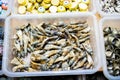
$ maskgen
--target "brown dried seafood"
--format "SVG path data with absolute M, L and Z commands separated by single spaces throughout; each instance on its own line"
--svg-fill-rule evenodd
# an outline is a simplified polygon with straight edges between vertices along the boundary
M 92 69 L 94 66 L 93 57 L 93 53 L 92 49 L 90 45 L 90 28 L 86 22 L 85 21 L 83 22 L 76 22 L 78 23 L 71 22 L 70 24 L 66 24 L 63 22 L 54 23 L 54 24 L 49 23 L 45 23 L 43 22 L 36 26 L 29 24 L 26 26 L 24 25 L 19 28 L 16 29 L 16 33 L 13 37 L 14 41 L 14 45 L 13 52 L 14 57 L 11 62 L 12 65 L 14 65 L 13 70 L 15 72 L 23 72 L 42 71 L 60 71 L 65 70 L 84 69 Z
M 104 11 L 106 13 L 120 13 L 120 0 L 100 0 L 102 11 Z
M 119 30 L 115 28 L 108 27 L 104 28 L 104 35 L 105 39 L 104 37 L 105 43 L 105 48 L 106 52 L 105 55 L 106 53 L 107 64 L 107 68 L 110 74 L 114 76 L 120 76 L 120 30 Z

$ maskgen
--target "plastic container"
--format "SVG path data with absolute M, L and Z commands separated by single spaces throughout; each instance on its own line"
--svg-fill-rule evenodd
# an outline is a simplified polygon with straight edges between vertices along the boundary
M 11 12 L 14 16 L 14 14 L 20 15 L 22 15 L 18 13 L 18 8 L 19 4 L 18 4 L 17 0 L 11 0 L 12 5 L 11 6 Z M 94 4 L 96 0 L 90 0 L 89 9 L 88 13 L 89 12 L 90 12 L 94 14 L 96 13 L 96 11 L 95 4 Z M 60 13 L 52 13 L 55 14 L 59 14 L 70 13 L 68 12 L 64 12 Z M 70 12 L 73 13 L 87 13 L 85 12 Z M 44 13 L 47 14 L 53 14 L 51 13 Z M 23 14 L 23 15 L 27 15 L 29 14 Z M 37 14 L 34 14 L 33 15 L 36 15 L 37 15 Z M 31 14 L 28 15 L 32 15 L 33 14 Z M 40 15 L 42 14 L 38 14 L 39 15 Z
M 2 67 L 3 69 L 3 73 L 7 75 L 8 76 L 13 77 L 30 76 L 46 76 L 63 75 L 73 75 L 88 74 L 92 74 L 98 71 L 101 65 L 100 62 L 99 49 L 98 36 L 97 38 L 98 33 L 97 33 L 98 31 L 96 21 L 96 17 L 93 15 L 89 13 L 83 14 L 82 13 L 80 14 L 77 13 L 75 14 L 70 13 L 66 15 L 61 14 L 59 15 L 51 14 L 47 15 L 45 14 L 41 16 L 22 16 L 16 15 L 8 17 L 5 22 L 5 37 L 4 44 L 5 46 L 3 51 L 4 51 L 3 59 L 3 63 Z M 94 67 L 93 69 L 79 70 L 60 71 L 50 71 L 34 72 L 12 72 L 12 67 L 13 67 L 10 63 L 10 62 L 13 57 L 11 51 L 12 51 L 13 43 L 12 45 L 13 41 L 11 38 L 16 31 L 16 27 L 18 27 L 27 23 L 32 23 L 30 24 L 36 25 L 43 21 L 48 22 L 56 22 L 61 21 L 61 20 L 67 23 L 67 22 L 74 21 L 81 21 L 86 20 L 89 25 L 91 28 L 91 39 L 90 39 L 92 43 L 91 43 L 94 53 Z
M 5 19 L 4 18 L 0 18 L 0 27 L 4 27 L 4 23 Z M 3 73 L 1 69 L 0 71 L 0 75 L 4 74 Z M 0 45 L 0 47 L 4 47 L 2 46 Z M 2 66 L 1 67 L 2 69 Z
M 96 0 L 96 9 L 101 16 L 103 17 L 112 16 L 120 16 L 120 13 L 106 13 L 103 11 L 102 10 L 101 3 L 99 2 L 103 0 Z
M 120 18 L 118 17 L 105 17 L 107 18 L 103 18 L 100 22 L 99 26 L 100 32 L 100 39 L 101 43 L 100 41 L 101 45 L 100 44 L 101 48 L 101 56 L 102 60 L 101 58 L 103 65 L 102 63 L 103 68 L 103 72 L 106 77 L 111 80 L 117 80 L 115 79 L 120 80 L 120 76 L 116 76 L 116 77 L 109 74 L 108 69 L 107 71 L 106 57 L 105 52 L 104 39 L 103 30 L 104 28 L 109 26 L 112 27 L 120 29 Z
M 11 8 L 11 1 L 10 0 L 6 0 L 4 1 L 8 1 L 8 8 L 6 12 L 4 13 L 6 14 L 0 14 L 0 18 L 5 18 L 10 14 Z

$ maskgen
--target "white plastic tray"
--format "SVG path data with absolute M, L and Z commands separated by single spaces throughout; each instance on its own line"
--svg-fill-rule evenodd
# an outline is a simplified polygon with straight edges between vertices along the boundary
M 12 5 L 11 5 L 11 13 L 14 15 L 14 14 L 21 15 L 21 14 L 18 13 L 18 6 L 20 5 L 18 3 L 17 0 L 11 0 L 11 3 Z M 95 4 L 94 4 L 96 0 L 90 0 L 90 5 L 89 6 L 91 6 L 89 7 L 89 11 L 88 12 L 91 12 L 92 14 L 95 14 L 96 12 Z M 86 12 L 71 12 L 71 13 L 86 13 Z M 44 13 L 44 14 L 52 14 L 52 13 Z M 61 13 L 53 13 L 53 14 L 61 14 Z M 37 15 L 37 14 L 29 14 L 29 15 Z M 22 15 L 28 15 L 28 14 L 22 14 Z M 67 12 L 64 12 L 62 14 L 67 13 Z M 41 14 L 38 14 L 38 15 L 41 15 Z M 69 13 L 69 12 L 68 12 Z
M 5 18 L 4 20 L 4 18 L 0 18 L 0 26 L 4 27 Z M 4 74 L 3 73 L 1 69 L 0 71 L 0 75 Z M 1 65 L 1 67 L 2 67 L 2 66 Z
M 82 14 L 75 13 L 77 14 L 67 13 L 66 14 L 62 15 L 64 14 L 58 14 L 60 15 L 54 14 L 50 14 L 48 15 L 44 14 L 41 16 L 22 16 L 16 15 L 8 17 L 5 22 L 5 31 L 4 50 L 3 49 L 4 53 L 3 58 L 3 63 L 2 67 L 3 69 L 3 73 L 7 75 L 8 76 L 13 77 L 30 76 L 46 76 L 63 75 L 73 75 L 88 74 L 92 74 L 98 71 L 101 66 L 100 61 L 99 48 L 100 50 L 99 45 L 98 38 L 100 38 L 96 35 L 98 35 L 98 28 L 96 22 L 96 17 L 93 15 L 89 13 L 84 14 L 80 13 Z M 12 67 L 13 67 L 10 63 L 10 62 L 13 57 L 11 51 L 12 51 L 11 49 L 13 46 L 13 40 L 11 38 L 15 32 L 16 31 L 16 27 L 18 27 L 22 25 L 29 23 L 27 22 L 34 24 L 34 25 L 38 24 L 43 21 L 50 22 L 57 22 L 61 20 L 66 22 L 73 21 L 81 21 L 86 20 L 89 25 L 91 28 L 91 37 L 90 39 L 92 43 L 91 43 L 94 53 L 94 67 L 93 69 L 81 70 L 77 70 L 61 71 L 50 71 L 34 72 L 12 72 Z
M 102 0 L 95 0 L 96 2 L 96 9 L 98 12 L 102 17 L 105 17 L 110 16 L 108 17 L 113 16 L 113 17 L 116 16 L 120 16 L 120 13 L 106 13 L 103 11 L 102 10 L 102 9 L 100 1 Z
M 100 44 L 101 48 L 100 48 L 102 53 L 101 54 L 101 58 L 103 65 L 102 63 L 103 68 L 103 72 L 106 77 L 111 80 L 117 80 L 115 79 L 120 80 L 120 76 L 115 77 L 115 76 L 110 75 L 107 69 L 106 60 L 105 50 L 104 41 L 103 29 L 108 26 L 120 29 L 120 17 L 107 17 L 102 19 L 101 18 L 99 26 L 100 32 L 100 41 L 101 41 L 100 43 L 101 45 Z
M 6 12 L 5 13 L 5 14 L 0 15 L 0 18 L 6 18 L 10 13 L 11 9 L 12 5 L 11 7 L 11 1 L 13 0 L 6 0 L 4 1 L 8 1 L 8 8 Z

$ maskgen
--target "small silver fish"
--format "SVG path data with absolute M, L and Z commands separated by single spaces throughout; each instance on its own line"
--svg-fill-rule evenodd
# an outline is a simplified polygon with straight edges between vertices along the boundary
M 52 51 L 48 51 L 44 53 L 44 56 L 47 58 L 60 52 L 62 50 L 50 50 Z
M 83 66 L 87 59 L 85 57 L 82 61 L 79 61 L 75 67 L 72 68 L 75 69 L 79 68 Z
M 72 49 L 74 47 L 70 46 L 66 46 L 68 47 L 63 48 L 63 54 L 62 55 L 64 56 L 68 54 Z
M 61 47 L 56 45 L 51 44 L 47 44 L 44 48 L 46 50 L 52 50 L 61 49 Z

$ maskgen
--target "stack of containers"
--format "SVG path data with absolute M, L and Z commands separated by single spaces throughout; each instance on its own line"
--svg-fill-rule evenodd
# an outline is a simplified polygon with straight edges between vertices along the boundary
M 2 64 L 3 71 L 5 75 L 13 77 L 30 76 L 46 76 L 63 75 L 73 75 L 88 74 L 92 74 L 98 71 L 101 66 L 100 61 L 100 56 L 99 54 L 100 50 L 98 32 L 97 21 L 95 16 L 93 15 L 96 13 L 95 4 L 94 5 L 95 0 L 91 0 L 90 1 L 88 12 L 81 12 L 77 11 L 56 13 L 52 13 L 34 14 L 29 13 L 27 14 L 18 14 L 20 13 L 24 13 L 26 11 L 26 7 L 24 6 L 20 7 L 20 10 L 18 10 L 18 8 L 20 5 L 21 4 L 22 6 L 25 0 L 11 0 L 12 4 L 11 11 L 12 15 L 6 19 L 5 24 L 5 37 L 4 44 L 5 46 L 3 52 L 4 50 L 3 61 L 3 66 Z M 16 28 L 21 26 L 27 23 L 31 23 L 36 25 L 43 21 L 47 22 L 51 22 L 51 23 L 55 21 L 57 22 L 62 21 L 66 22 L 77 21 L 82 21 L 86 20 L 88 25 L 90 26 L 91 30 L 90 35 L 90 39 L 91 43 L 90 43 L 92 47 L 94 56 L 93 55 L 94 65 L 93 69 L 83 69 L 64 71 L 49 71 L 31 72 L 14 72 L 12 71 L 13 65 L 11 64 L 10 63 L 14 56 L 13 57 L 11 50 L 12 52 L 13 44 L 12 37 L 15 32 L 16 32 Z M 72 1 L 81 1 L 85 2 L 90 0 L 74 0 Z M 55 5 L 56 4 L 56 0 L 47 0 L 48 1 L 55 1 Z M 40 8 L 40 11 L 44 9 L 42 8 Z M 19 1 L 20 4 L 19 5 L 17 1 Z M 35 1 L 36 0 L 29 0 L 31 1 Z M 37 1 L 41 1 L 42 0 L 37 0 Z M 67 0 L 65 1 L 69 1 L 71 0 Z M 85 7 L 83 6 L 82 6 L 83 8 Z M 44 2 L 45 0 L 43 0 Z M 30 7 L 29 5 L 28 7 Z M 74 5 L 73 6 L 74 8 Z
M 111 80 L 120 80 L 120 73 L 119 73 L 120 71 L 118 73 L 119 75 L 115 76 L 114 74 L 110 74 L 110 71 L 107 70 L 110 69 L 112 70 L 114 66 L 115 69 L 115 67 L 113 64 L 115 63 L 112 63 L 112 66 L 108 68 L 108 64 L 107 60 L 108 62 L 107 58 L 109 58 L 105 56 L 107 55 L 106 50 L 107 48 L 105 46 L 106 43 L 105 42 L 106 38 L 105 40 L 105 35 L 103 30 L 108 27 L 111 27 L 113 29 L 120 30 L 119 26 L 120 28 L 120 4 L 119 6 L 120 2 L 119 0 L 97 0 L 96 3 L 96 7 L 98 12 L 101 16 L 102 18 L 99 23 L 99 27 L 100 33 L 99 31 L 100 36 L 101 52 L 101 58 L 103 70 L 103 72 L 106 77 L 107 78 Z M 111 70 L 111 73 L 115 73 L 115 71 L 112 72 Z M 114 58 L 117 60 L 117 57 Z M 114 53 L 115 52 L 111 53 L 114 54 Z M 112 59 L 113 58 L 109 59 L 112 60 Z M 110 53 L 109 55 L 111 55 Z M 119 66 L 119 63 L 118 64 Z M 116 67 L 117 69 L 117 66 Z

